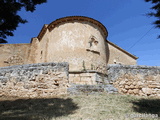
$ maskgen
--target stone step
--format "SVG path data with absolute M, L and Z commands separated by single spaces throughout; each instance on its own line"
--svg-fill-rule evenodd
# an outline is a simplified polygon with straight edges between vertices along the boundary
M 106 85 L 85 85 L 75 84 L 71 84 L 69 88 L 67 90 L 68 93 L 71 94 L 91 94 L 104 92 L 109 93 L 118 93 L 118 91 L 114 86 L 110 84 Z

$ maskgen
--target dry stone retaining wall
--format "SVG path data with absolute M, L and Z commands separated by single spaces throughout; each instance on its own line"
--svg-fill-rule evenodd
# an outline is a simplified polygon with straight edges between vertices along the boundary
M 12 66 L 8 67 L 0 68 L 0 96 L 28 97 L 32 98 L 41 97 L 50 97 L 67 93 L 68 81 L 68 64 L 66 63 L 42 63 L 40 64 L 36 64 L 22 65 Z
M 26 97 L 32 98 L 43 97 L 51 97 L 63 94 L 72 93 L 72 94 L 87 93 L 101 92 L 116 93 L 118 88 L 118 92 L 124 94 L 129 94 L 147 96 L 160 96 L 160 67 L 137 66 L 131 65 L 108 65 L 107 70 L 107 76 L 102 74 L 91 71 L 88 71 L 80 73 L 70 73 L 70 77 L 68 71 L 68 63 L 41 63 L 39 64 L 19 65 L 0 68 L 0 97 L 3 96 Z
M 118 89 L 119 93 L 126 94 L 131 94 L 145 96 L 160 96 L 160 67 L 139 66 L 130 65 L 108 65 L 107 69 L 108 71 L 108 79 L 110 83 L 111 83 Z

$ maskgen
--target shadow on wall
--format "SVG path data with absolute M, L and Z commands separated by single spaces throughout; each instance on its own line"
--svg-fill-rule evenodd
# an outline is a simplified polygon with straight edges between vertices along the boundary
M 20 99 L 12 101 L 11 100 L 1 101 L 0 102 L 0 120 L 47 120 L 55 117 L 65 116 L 73 113 L 78 108 L 77 104 L 76 104 L 69 98 L 65 99 L 59 98 L 51 98 L 49 99 Z
M 160 116 L 160 99 L 143 99 L 136 101 L 132 101 L 133 105 L 133 110 L 140 113 L 151 114 L 158 114 L 159 118 Z
M 110 54 L 109 47 L 106 41 L 105 45 L 106 49 L 105 47 L 106 51 L 106 60 L 108 61 L 106 61 L 108 65 Z

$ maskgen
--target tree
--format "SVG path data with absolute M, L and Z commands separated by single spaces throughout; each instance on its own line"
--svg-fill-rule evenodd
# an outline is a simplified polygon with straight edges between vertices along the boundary
M 17 14 L 19 10 L 20 11 L 23 7 L 28 13 L 28 11 L 32 12 L 35 11 L 36 7 L 36 5 L 41 4 L 47 2 L 47 0 L 0 0 L 0 43 L 7 43 L 7 41 L 5 40 L 7 37 L 8 36 L 14 36 L 13 32 L 14 32 L 20 23 L 24 24 L 27 23 L 27 20 L 22 18 Z
M 157 18 L 157 19 L 154 23 L 156 26 L 156 28 L 160 28 L 160 0 L 144 0 L 147 2 L 152 2 L 153 5 L 154 3 L 153 7 L 150 8 L 156 12 L 151 12 L 147 15 L 152 16 L 153 16 Z M 157 37 L 160 38 L 160 35 Z

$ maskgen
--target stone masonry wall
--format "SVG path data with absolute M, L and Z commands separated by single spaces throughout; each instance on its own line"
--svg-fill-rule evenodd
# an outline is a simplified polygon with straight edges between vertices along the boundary
M 42 63 L 40 64 L 35 64 L 21 65 L 6 67 L 0 68 L 0 96 L 5 96 L 24 97 L 34 98 L 41 97 L 50 97 L 67 93 L 68 81 L 68 64 L 66 63 Z
M 100 83 L 103 83 L 102 79 L 99 79 L 100 76 L 97 71 L 91 71 L 87 70 L 89 71 L 77 71 L 73 72 L 75 71 L 71 72 L 70 70 L 69 75 L 69 83 L 75 84 L 88 85 L 96 85 Z
M 73 94 L 93 94 L 103 92 L 112 93 L 116 93 L 118 92 L 116 88 L 111 84 L 109 82 L 107 78 L 107 75 L 93 70 L 88 70 L 86 71 L 70 71 L 69 74 L 69 79 L 70 87 L 68 89 L 68 93 Z
M 111 83 L 118 89 L 119 93 L 125 94 L 129 94 L 145 96 L 160 96 L 160 67 L 139 66 L 126 65 L 108 65 L 107 69 L 108 71 L 108 79 L 110 83 Z

